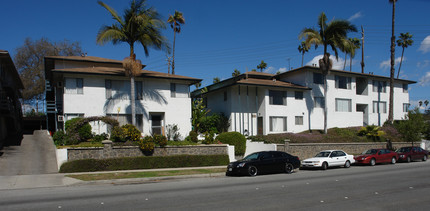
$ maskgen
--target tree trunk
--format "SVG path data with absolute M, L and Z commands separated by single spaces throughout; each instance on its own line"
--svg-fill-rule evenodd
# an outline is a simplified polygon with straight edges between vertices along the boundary
M 393 115 L 394 87 L 394 77 L 395 71 L 394 67 L 395 63 L 395 37 L 394 33 L 395 19 L 395 6 L 396 0 L 393 0 L 392 23 L 392 27 L 391 46 L 391 60 L 390 79 L 390 86 L 389 105 L 389 110 L 388 121 L 391 123 L 393 123 Z
M 173 42 L 172 57 L 172 74 L 175 75 L 175 48 L 176 32 L 176 23 L 173 25 L 175 25 L 174 28 L 174 38 Z
M 133 73 L 130 74 L 130 78 L 131 96 L 131 113 L 132 125 L 136 126 L 136 119 L 135 100 L 135 82 Z M 134 53 L 134 45 L 132 44 L 130 44 L 130 58 L 134 60 L 136 59 Z
M 350 56 L 350 72 L 352 72 L 352 56 Z
M 402 63 L 403 59 L 404 52 L 404 48 L 403 46 L 401 60 L 399 66 L 397 77 L 398 80 L 399 76 L 399 75 Z
M 327 74 L 325 74 L 324 77 L 324 134 L 327 134 Z
M 347 54 L 345 52 L 345 57 L 343 70 L 347 69 L 346 68 Z

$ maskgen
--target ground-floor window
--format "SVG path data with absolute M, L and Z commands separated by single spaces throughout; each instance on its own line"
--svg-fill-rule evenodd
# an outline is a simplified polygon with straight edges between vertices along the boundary
M 295 116 L 295 125 L 303 125 L 303 116 Z
M 403 103 L 403 112 L 408 112 L 410 105 L 409 103 Z
M 346 99 L 336 98 L 335 101 L 336 105 L 335 103 L 335 111 L 338 112 L 350 112 L 352 111 L 351 106 L 351 99 Z
M 270 132 L 286 132 L 287 130 L 287 117 L 269 117 L 270 124 L 269 122 L 270 129 L 269 127 Z
M 373 113 L 387 113 L 386 102 L 382 101 L 373 101 Z
M 157 134 L 159 135 L 163 135 L 165 134 L 164 127 L 164 113 L 150 113 L 151 129 L 152 136 L 153 135 Z
M 132 115 L 130 114 L 107 114 L 107 116 L 110 116 L 118 121 L 121 127 L 122 126 L 128 124 L 132 124 Z M 138 130 L 142 132 L 143 130 L 143 115 L 141 114 L 136 114 L 136 127 Z

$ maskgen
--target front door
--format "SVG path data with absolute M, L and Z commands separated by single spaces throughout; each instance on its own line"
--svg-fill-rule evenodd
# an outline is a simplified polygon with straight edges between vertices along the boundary
M 263 135 L 263 117 L 257 117 L 257 135 Z

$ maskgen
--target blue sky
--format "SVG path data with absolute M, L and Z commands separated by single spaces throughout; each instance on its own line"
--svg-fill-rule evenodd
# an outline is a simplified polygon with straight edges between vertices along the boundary
M 348 19 L 359 28 L 363 25 L 365 32 L 365 72 L 373 72 L 378 75 L 389 76 L 391 21 L 392 6 L 385 0 L 363 0 L 359 1 L 345 0 L 303 0 L 299 1 L 287 0 L 246 1 L 230 0 L 205 1 L 201 0 L 147 0 L 148 5 L 156 8 L 165 20 L 176 10 L 183 12 L 186 22 L 176 40 L 176 74 L 204 79 L 203 86 L 211 84 L 214 77 L 225 79 L 230 77 L 235 68 L 242 72 L 256 68 L 262 59 L 268 64 L 267 72 L 274 73 L 301 66 L 301 55 L 297 49 L 300 42 L 297 35 L 305 27 L 316 27 L 317 16 L 324 11 L 329 19 Z M 37 1 L 20 0 L 18 1 L 2 1 L 0 9 L 0 17 L 2 21 L 2 32 L 0 42 L 0 49 L 8 50 L 14 57 L 15 49 L 23 44 L 25 38 L 29 37 L 35 40 L 45 37 L 53 41 L 67 40 L 80 42 L 83 49 L 88 55 L 120 60 L 129 55 L 129 48 L 127 44 L 100 46 L 96 44 L 96 35 L 102 25 L 111 25 L 113 21 L 107 11 L 92 0 L 76 0 L 72 1 L 52 0 Z M 397 37 L 402 31 L 413 34 L 414 44 L 406 49 L 400 78 L 417 81 L 417 83 L 410 86 L 410 102 L 415 106 L 419 100 L 430 100 L 429 88 L 430 84 L 430 12 L 430 0 L 400 0 L 396 5 L 396 22 L 395 33 Z M 150 57 L 145 57 L 142 46 L 136 46 L 136 55 L 146 65 L 148 70 L 167 72 L 166 53 L 150 49 Z M 121 14 L 130 2 L 126 0 L 104 0 Z M 305 54 L 305 64 L 312 64 L 324 50 L 320 47 Z M 353 60 L 352 71 L 360 72 L 361 51 Z M 162 32 L 172 43 L 173 39 L 173 32 L 169 26 Z M 396 46 L 396 59 L 401 57 L 401 48 Z M 343 68 L 344 53 L 339 56 L 339 65 Z M 361 33 L 349 33 L 349 37 L 361 37 Z

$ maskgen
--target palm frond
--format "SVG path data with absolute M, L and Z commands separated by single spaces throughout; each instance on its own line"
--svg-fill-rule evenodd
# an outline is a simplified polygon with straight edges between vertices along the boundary
M 112 42 L 113 44 L 117 44 L 118 42 L 122 42 L 124 41 L 126 36 L 124 34 L 117 26 L 103 26 L 98 32 L 96 40 L 98 44 L 103 45 L 107 43 L 108 42 Z
M 122 25 L 124 24 L 123 20 L 121 18 L 115 10 L 106 4 L 101 1 L 98 1 L 98 4 L 105 8 L 105 9 L 109 11 L 109 12 L 116 21 Z

